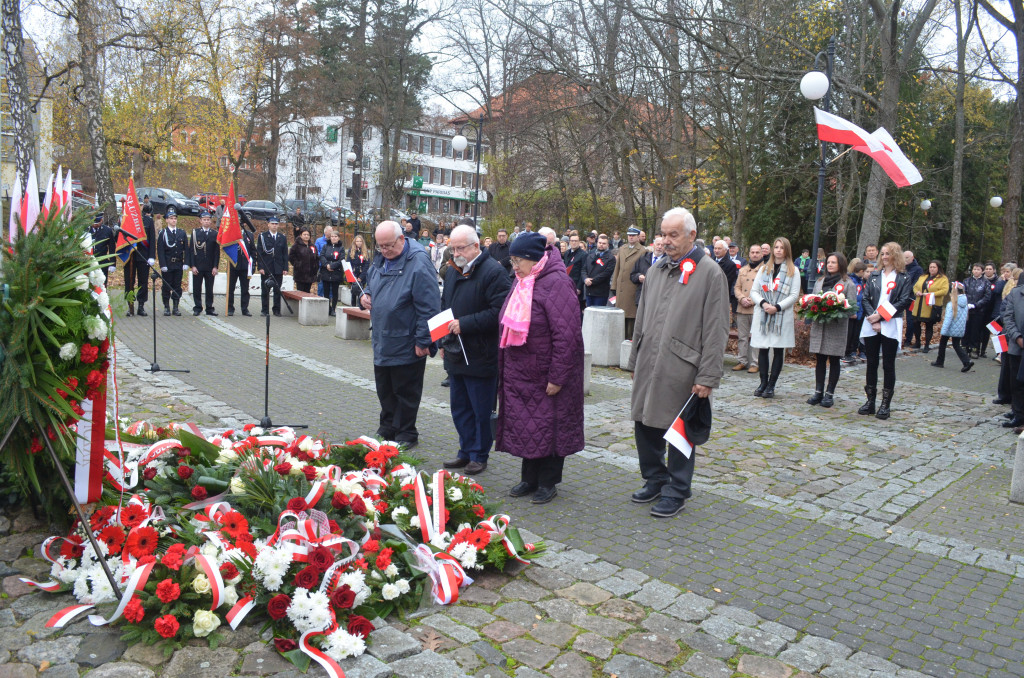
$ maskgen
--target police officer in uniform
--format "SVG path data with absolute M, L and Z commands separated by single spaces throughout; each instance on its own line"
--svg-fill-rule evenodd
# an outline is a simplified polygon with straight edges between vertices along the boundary
M 200 212 L 200 227 L 192 232 L 186 256 L 186 263 L 193 273 L 193 282 L 192 291 L 194 302 L 193 315 L 198 316 L 203 310 L 203 290 L 205 286 L 205 307 L 207 316 L 216 316 L 213 303 L 213 284 L 220 262 L 220 246 L 217 240 L 217 231 L 211 228 L 211 213 L 205 209 Z
M 105 218 L 102 211 L 94 217 L 94 223 L 90 228 L 93 254 L 101 263 L 104 276 L 104 287 L 106 287 L 109 273 L 115 268 L 113 259 L 108 256 L 115 252 L 115 244 L 113 231 L 105 223 Z
M 228 316 L 234 316 L 234 296 L 236 280 L 240 286 L 241 296 L 241 312 L 243 316 L 252 316 L 248 309 L 250 297 L 249 286 L 249 279 L 255 266 L 253 259 L 255 255 L 255 247 L 251 233 L 243 229 L 242 238 L 244 249 L 239 246 L 236 263 L 230 265 L 228 272 Z
M 269 230 L 261 233 L 257 240 L 257 262 L 263 282 L 261 293 L 261 315 L 268 316 L 269 289 L 266 283 L 268 275 L 272 275 L 276 281 L 274 288 L 273 315 L 281 316 L 280 308 L 281 304 L 280 289 L 284 274 L 288 271 L 288 248 L 286 236 L 278 232 L 279 221 L 276 216 L 271 216 L 267 221 Z
M 165 216 L 166 227 L 162 231 L 157 240 L 157 253 L 164 283 L 161 294 L 163 302 L 165 317 L 172 314 L 169 302 L 173 295 L 173 315 L 180 316 L 179 305 L 182 292 L 181 284 L 183 271 L 188 269 L 185 259 L 188 246 L 188 238 L 183 230 L 177 228 L 177 217 L 176 210 L 172 207 L 168 207 Z
M 156 240 L 151 205 L 147 204 L 142 207 L 142 217 L 145 241 L 137 241 L 134 248 L 128 247 L 129 254 L 124 266 L 125 289 L 126 295 L 138 287 L 138 291 L 135 299 L 138 303 L 138 316 L 147 316 L 144 306 L 148 299 L 148 279 L 150 267 L 156 263 L 151 252 L 155 252 L 155 244 Z M 128 304 L 127 316 L 132 316 L 134 312 L 134 302 Z

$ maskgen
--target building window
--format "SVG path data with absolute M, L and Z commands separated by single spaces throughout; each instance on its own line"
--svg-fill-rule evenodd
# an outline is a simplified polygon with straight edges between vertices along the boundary
M 466 159 L 470 161 L 474 161 L 474 155 L 475 145 L 471 145 L 473 144 L 467 146 L 465 153 L 466 153 Z
M 441 146 L 441 150 L 440 155 L 447 158 L 449 150 L 449 145 L 447 140 L 443 139 L 439 139 Z
M 455 171 L 453 170 L 451 174 L 451 181 L 450 185 L 453 187 L 456 187 L 460 185 L 459 182 L 461 182 L 461 172 Z
M 443 186 L 448 185 L 449 178 L 449 174 L 447 169 L 442 168 L 441 171 L 440 184 Z
M 307 187 L 306 192 L 307 196 L 314 195 L 320 195 L 321 191 L 320 187 Z
M 322 162 L 322 156 L 312 156 L 308 159 L 310 163 L 317 163 L 317 164 Z
M 400 138 L 400 144 L 399 148 L 401 151 L 405 151 L 409 149 L 409 143 L 410 137 L 406 134 L 402 134 Z

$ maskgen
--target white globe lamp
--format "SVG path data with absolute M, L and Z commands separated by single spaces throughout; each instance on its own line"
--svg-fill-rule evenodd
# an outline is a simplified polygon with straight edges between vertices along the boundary
M 926 198 L 921 200 L 920 204 L 920 208 L 924 211 L 928 211 L 931 207 L 933 202 Z
M 355 152 L 351 151 L 349 151 L 346 155 L 346 160 L 350 163 L 355 163 L 357 159 L 357 156 Z
M 452 142 L 452 148 L 457 152 L 461 152 L 465 150 L 468 145 L 468 141 L 466 137 L 462 134 L 458 134 L 453 137 Z
M 995 196 L 990 199 L 989 204 L 994 208 L 998 208 L 1002 206 L 1003 201 L 1000 196 Z
M 828 91 L 830 85 L 829 80 L 825 73 L 818 71 L 812 71 L 805 74 L 800 81 L 800 89 L 801 93 L 806 99 L 814 101 L 822 99 Z

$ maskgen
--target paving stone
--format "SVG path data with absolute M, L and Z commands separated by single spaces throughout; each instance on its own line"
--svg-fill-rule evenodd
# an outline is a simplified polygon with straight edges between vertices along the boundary
M 789 643 L 783 638 L 759 629 L 745 629 L 736 634 L 734 638 L 735 643 L 741 646 L 747 647 L 761 653 L 774 656 L 783 650 Z
M 836 660 L 836 661 L 822 669 L 820 673 L 824 678 L 872 678 L 873 671 L 851 662 L 847 660 Z
M 637 591 L 641 588 L 640 584 L 626 579 L 619 576 L 613 576 L 596 582 L 597 586 L 601 587 L 616 596 L 624 596 Z
M 622 621 L 596 615 L 588 615 L 577 621 L 576 625 L 607 638 L 612 638 L 620 636 L 626 632 L 634 630 L 635 627 Z
M 718 659 L 697 652 L 690 656 L 682 666 L 682 670 L 700 678 L 731 678 L 733 671 L 726 663 Z
M 37 547 L 49 535 L 44 535 L 40 533 L 22 533 L 20 534 L 12 534 L 0 539 L 0 561 L 9 562 L 17 559 L 25 550 Z
M 557 647 L 565 647 L 578 632 L 576 628 L 570 625 L 558 621 L 554 622 L 540 622 L 530 631 L 533 638 L 543 643 Z
M 688 622 L 699 622 L 709 617 L 715 604 L 712 600 L 688 592 L 680 595 L 669 605 L 655 608 L 663 611 L 667 614 Z
M 587 611 L 582 607 L 562 598 L 553 598 L 537 603 L 537 607 L 547 613 L 551 618 L 561 622 L 574 623 L 579 619 L 587 615 Z
M 679 640 L 684 634 L 696 632 L 697 626 L 693 624 L 681 621 L 657 612 L 654 612 L 649 615 L 641 622 L 641 626 L 645 629 L 675 640 Z
M 26 646 L 19 650 L 17 656 L 21 661 L 38 666 L 44 661 L 54 665 L 71 663 L 75 658 L 83 638 L 79 636 L 69 636 L 55 641 L 39 641 Z
M 667 664 L 679 654 L 680 649 L 676 643 L 668 638 L 651 632 L 633 633 L 618 644 L 619 649 L 628 653 L 659 664 Z
M 657 580 L 653 580 L 643 585 L 641 589 L 635 594 L 629 597 L 629 599 L 645 607 L 660 611 L 670 606 L 681 593 L 676 587 Z
M 13 664 L 4 664 L 0 665 L 0 678 L 37 678 L 38 674 L 36 667 L 29 664 L 17 663 Z M 148 675 L 153 676 L 152 671 Z M 129 678 L 126 674 L 123 678 Z
M 117 662 L 115 663 L 109 663 L 94 669 L 87 674 L 91 678 L 154 678 L 154 672 L 146 667 L 136 663 L 126 662 Z
M 166 641 L 161 642 L 153 645 L 148 645 L 144 643 L 137 643 L 127 648 L 122 657 L 123 663 L 128 663 L 143 664 L 154 667 L 164 664 L 167 660 L 167 656 L 164 651 Z
M 659 678 L 666 674 L 663 670 L 640 658 L 624 654 L 618 654 L 603 665 L 603 672 L 621 678 Z
M 519 638 L 502 644 L 502 649 L 505 654 L 534 669 L 541 669 L 551 662 L 559 653 L 558 649 L 550 646 L 541 644 L 527 638 Z
M 613 598 L 599 605 L 596 609 L 598 614 L 631 623 L 636 623 L 643 619 L 646 615 L 646 611 L 639 605 L 634 602 L 617 598 Z
M 749 675 L 755 678 L 790 678 L 793 674 L 793 670 L 782 662 L 776 659 L 754 655 L 742 655 L 737 666 L 737 670 L 741 673 Z
M 388 667 L 400 678 L 458 678 L 466 675 L 459 667 L 455 661 L 447 657 L 437 654 L 429 649 L 418 654 L 392 662 Z
M 780 637 L 790 642 L 794 642 L 797 637 L 797 632 L 795 629 L 773 621 L 762 621 L 757 627 L 766 632 Z
M 473 577 L 475 584 L 489 590 L 496 591 L 506 585 L 512 578 L 504 574 L 492 571 L 487 571 Z
M 488 643 L 481 640 L 471 645 L 472 649 L 486 662 L 493 665 L 505 665 L 506 661 L 505 655 Z
M 526 576 L 539 586 L 549 590 L 553 590 L 566 587 L 570 585 L 575 581 L 573 577 L 557 569 L 541 567 L 531 567 L 526 570 Z
M 849 661 L 855 664 L 874 671 L 880 671 L 894 674 L 899 670 L 899 666 L 890 661 L 866 652 L 857 652 L 848 658 Z
M 483 663 L 478 655 L 470 647 L 462 647 L 454 650 L 446 655 L 455 660 L 464 671 L 469 672 L 474 671 L 482 666 Z
M 76 663 L 92 668 L 115 661 L 122 656 L 127 648 L 127 644 L 118 637 L 107 634 L 92 634 L 84 637 L 80 645 L 75 658 Z
M 612 594 L 588 582 L 581 582 L 566 588 L 557 590 L 556 593 L 560 596 L 584 606 L 591 606 L 596 605 L 610 599 Z
M 614 650 L 614 646 L 611 642 L 596 634 L 592 633 L 585 633 L 578 636 L 575 640 L 573 647 L 575 651 L 580 652 L 594 656 L 600 659 L 608 659 Z
M 423 619 L 422 624 L 433 628 L 460 643 L 465 644 L 475 642 L 480 639 L 479 634 L 469 628 L 455 622 L 451 619 L 441 614 L 435 614 Z
M 545 678 L 545 675 L 531 668 L 525 666 L 521 666 L 517 667 L 514 674 L 515 678 Z
M 593 582 L 607 578 L 617 573 L 620 569 L 619 567 L 602 560 L 586 563 L 569 563 L 559 568 L 563 572 L 576 579 Z
M 2 584 L 3 590 L 7 595 L 11 599 L 32 593 L 35 589 L 20 581 L 19 575 L 12 575 L 4 578 Z
M 390 668 L 379 660 L 369 654 L 365 653 L 357 657 L 344 659 L 338 662 L 344 672 L 346 678 L 387 678 L 391 676 L 392 672 Z M 312 665 L 305 678 L 308 678 L 308 674 L 313 671 Z M 326 672 L 321 673 L 326 677 Z
M 517 580 L 511 582 L 502 588 L 500 592 L 503 598 L 523 600 L 530 602 L 537 602 L 551 595 L 551 592 L 541 587 L 526 581 Z
M 162 678 L 222 678 L 232 673 L 235 665 L 238 661 L 239 655 L 236 651 L 228 649 L 211 650 L 206 647 L 186 647 L 177 651 L 172 657 L 165 670 L 161 674 Z
M 723 605 L 719 605 L 713 610 L 714 614 L 718 614 L 733 620 L 742 625 L 752 627 L 757 625 L 761 620 L 757 615 L 744 609 L 735 606 Z M 693 594 L 685 594 L 680 598 L 688 596 Z
M 19 620 L 26 620 L 43 611 L 50 611 L 54 613 L 66 607 L 77 604 L 74 598 L 68 594 L 55 595 L 44 593 L 35 593 L 30 595 L 21 597 L 11 603 L 10 608 Z
M 263 676 L 274 674 L 291 669 L 294 666 L 277 652 L 264 647 L 262 650 L 245 655 L 242 664 L 240 671 L 245 674 L 249 674 Z
M 798 643 L 791 646 L 779 655 L 780 660 L 798 668 L 812 673 L 818 671 L 824 666 L 839 659 L 846 659 L 853 651 L 841 644 L 831 640 L 815 636 L 806 636 Z
M 495 615 L 529 629 L 543 617 L 535 607 L 526 602 L 516 601 L 517 602 L 507 603 L 494 610 Z M 546 603 L 553 601 L 543 601 Z M 540 607 L 543 603 L 537 605 Z
M 78 664 L 73 663 L 48 667 L 42 674 L 43 678 L 79 678 L 79 674 L 80 668 Z
M 736 647 L 715 637 L 699 631 L 683 634 L 679 640 L 687 646 L 703 653 L 717 658 L 726 659 L 731 658 L 736 652 Z
M 241 625 L 238 629 L 232 632 L 229 627 L 221 626 L 222 635 L 223 639 L 221 643 L 222 647 L 240 649 L 253 642 L 260 640 L 259 631 L 259 627 L 251 625 Z M 378 622 L 374 621 L 375 625 Z
M 738 633 L 748 628 L 726 617 L 718 615 L 713 615 L 702 622 L 699 627 L 703 631 L 722 640 L 729 640 Z
M 474 674 L 474 678 L 507 678 L 507 673 L 502 669 L 492 665 L 481 668 Z M 537 676 L 543 675 L 536 672 L 533 672 Z
M 494 605 L 500 602 L 501 598 L 498 594 L 482 587 L 474 586 L 470 586 L 460 591 L 460 602 L 475 604 L 490 605 Z
M 547 670 L 548 673 L 555 678 L 591 678 L 593 674 L 594 666 L 593 664 L 578 654 L 569 652 L 558 656 Z
M 391 627 L 387 627 L 371 632 L 368 639 L 367 652 L 383 662 L 388 663 L 419 653 L 421 649 L 421 645 L 415 638 L 408 634 L 397 630 Z
M 517 624 L 507 621 L 496 621 L 482 628 L 481 633 L 488 638 L 496 642 L 502 643 L 527 634 L 527 629 Z

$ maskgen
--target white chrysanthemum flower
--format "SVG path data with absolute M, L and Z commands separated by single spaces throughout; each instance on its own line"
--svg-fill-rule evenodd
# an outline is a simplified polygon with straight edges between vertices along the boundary
M 358 595 L 366 590 L 365 577 L 365 573 L 361 571 L 354 571 L 344 574 L 340 580 L 340 584 L 348 586 L 352 591 Z
M 411 527 L 416 528 L 420 527 L 420 520 L 418 515 L 415 515 L 410 518 L 410 525 Z
M 355 481 L 343 479 L 335 482 L 335 486 L 336 490 L 341 492 L 346 496 L 357 495 L 361 495 L 364 490 L 361 484 Z
M 253 436 L 259 436 L 263 435 L 264 431 L 262 428 L 257 426 L 252 428 L 249 433 Z
M 458 501 L 462 499 L 462 493 L 460 489 L 456 487 L 450 487 L 447 491 L 448 498 L 452 501 Z
M 450 553 L 454 558 L 458 559 L 464 568 L 475 568 L 477 564 L 477 549 L 467 542 L 462 542 L 454 547 Z
M 431 545 L 440 550 L 446 550 L 448 545 L 451 540 L 451 536 L 447 531 L 442 533 L 436 533 L 430 540 Z
M 400 506 L 391 511 L 391 517 L 393 521 L 397 522 L 397 518 L 400 516 L 408 515 L 409 511 L 406 507 Z
M 79 352 L 78 346 L 74 342 L 69 342 L 61 346 L 59 353 L 61 359 L 66 361 L 71 360 L 78 356 Z
M 410 590 L 410 586 L 409 582 L 405 579 L 398 579 L 395 583 L 399 590 L 402 595 L 407 594 Z
M 350 657 L 360 656 L 365 650 L 365 641 L 360 637 L 349 634 L 345 629 L 340 629 L 327 636 L 324 645 L 324 650 L 331 658 L 337 661 Z
M 379 581 L 383 580 L 383 577 L 380 572 L 379 572 L 375 570 L 371 573 L 370 577 L 375 580 Z
M 398 575 L 398 569 L 393 562 L 384 570 L 384 574 L 389 578 L 393 578 Z
M 81 572 L 75 580 L 72 591 L 76 599 L 81 603 L 91 602 L 91 598 L 89 586 L 89 577 L 85 572 Z
M 89 280 L 90 284 L 94 287 L 98 286 L 102 286 L 104 282 L 104 278 L 103 273 L 101 269 L 93 269 L 89 274 Z
M 279 576 L 266 576 L 263 581 L 264 586 L 268 591 L 275 592 L 279 590 L 283 584 L 283 579 Z
M 394 584 L 388 584 L 384 585 L 381 590 L 381 594 L 384 600 L 393 600 L 401 595 L 398 587 Z
M 88 290 L 90 286 L 89 283 L 89 277 L 84 274 L 79 274 L 75 276 L 76 289 L 81 290 Z
M 109 294 L 105 291 L 101 291 L 97 296 L 97 302 L 100 308 L 103 309 L 107 308 L 110 304 Z

